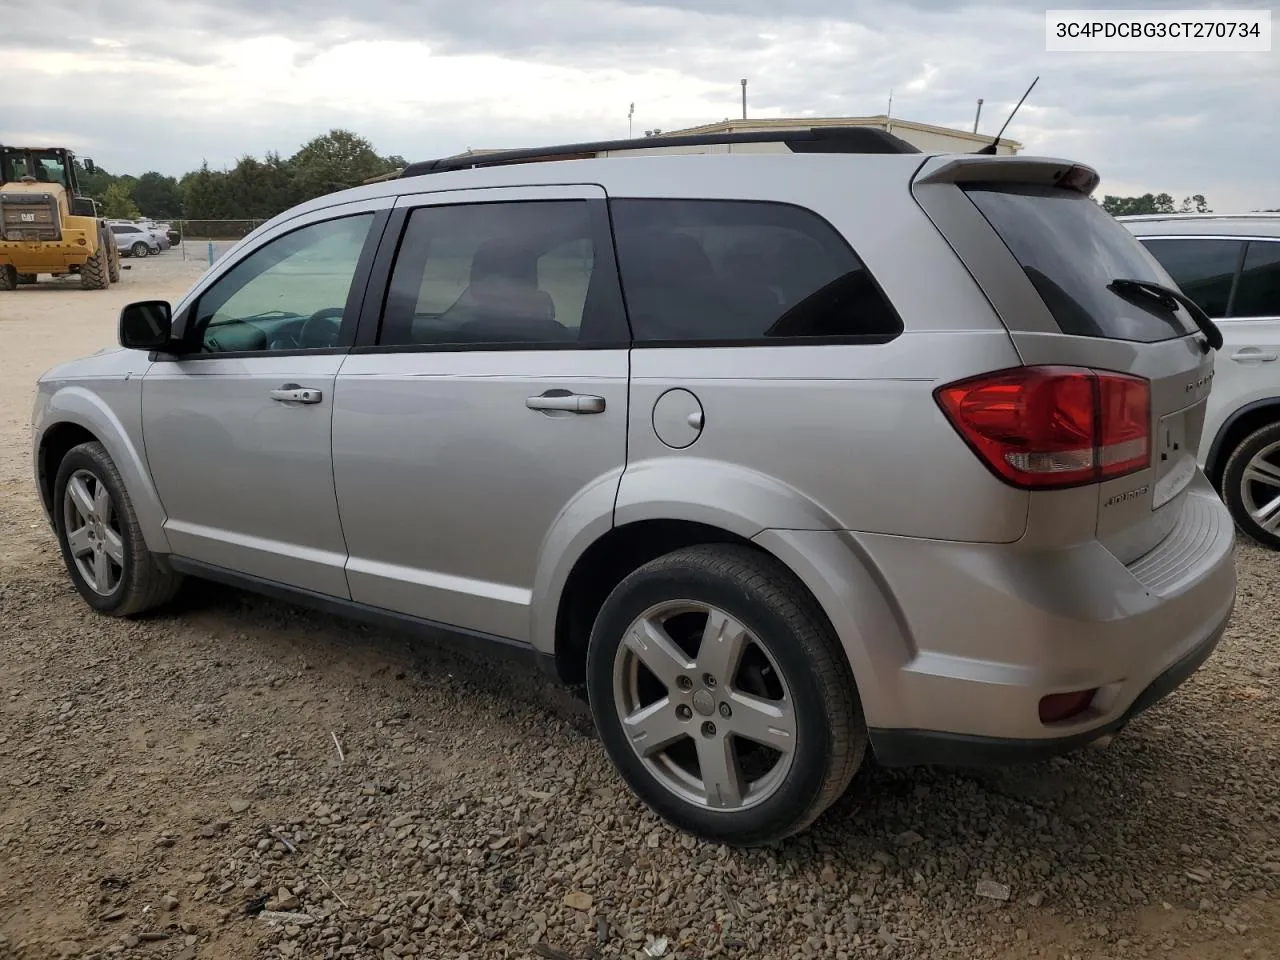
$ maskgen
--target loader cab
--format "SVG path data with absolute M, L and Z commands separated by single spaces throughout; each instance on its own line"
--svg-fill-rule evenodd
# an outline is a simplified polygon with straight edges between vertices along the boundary
M 81 196 L 77 179 L 74 155 L 66 148 L 40 148 L 0 146 L 0 184 L 27 183 L 60 185 L 65 189 L 71 214 L 82 216 L 97 216 L 96 204 L 90 198 Z M 84 167 L 90 174 L 96 170 L 92 160 L 85 158 Z

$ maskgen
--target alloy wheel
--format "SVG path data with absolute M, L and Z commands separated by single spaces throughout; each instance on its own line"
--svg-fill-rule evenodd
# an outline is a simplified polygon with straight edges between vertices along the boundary
M 1262 448 L 1250 459 L 1243 472 L 1240 483 L 1241 502 L 1251 519 L 1263 530 L 1272 534 L 1280 534 L 1280 442 L 1275 442 Z
M 786 682 L 765 643 L 729 613 L 708 604 L 682 600 L 659 604 L 642 613 L 628 628 L 615 654 L 613 677 L 614 706 L 628 742 L 651 776 L 668 791 L 687 801 L 716 811 L 739 811 L 766 801 L 785 781 L 795 755 L 797 726 L 794 703 Z
M 67 482 L 63 498 L 63 520 L 68 549 L 82 579 L 96 594 L 109 597 L 120 585 L 124 568 L 124 547 L 114 504 L 106 485 L 90 471 L 81 469 L 75 472 Z

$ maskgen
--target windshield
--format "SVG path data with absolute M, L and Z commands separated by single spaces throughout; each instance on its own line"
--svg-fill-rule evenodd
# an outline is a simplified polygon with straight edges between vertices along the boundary
M 68 187 L 65 165 L 57 153 L 50 151 L 24 150 L 20 152 L 9 152 L 0 157 L 0 180 L 7 182 L 15 182 L 31 176 L 38 182 L 57 183 Z
M 1093 200 L 1077 192 L 1057 187 L 1004 184 L 967 186 L 966 193 L 1013 254 L 1065 334 L 1146 342 L 1178 338 L 1199 331 L 1194 320 L 1183 307 L 1165 305 L 1156 299 L 1124 297 L 1108 286 L 1116 279 L 1138 280 L 1176 288 L 1175 282 L 1131 234 Z

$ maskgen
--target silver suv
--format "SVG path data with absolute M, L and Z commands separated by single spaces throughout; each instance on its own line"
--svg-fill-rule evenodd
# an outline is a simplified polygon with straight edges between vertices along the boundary
M 33 422 L 37 482 L 75 586 L 103 614 L 134 615 L 168 600 L 184 573 L 527 656 L 586 694 L 605 748 L 628 785 L 665 819 L 699 836 L 747 846 L 801 831 L 842 793 L 870 749 L 881 764 L 981 764 L 1040 758 L 1109 736 L 1188 677 L 1211 654 L 1234 606 L 1233 523 L 1196 462 L 1218 331 L 1129 233 L 1088 198 L 1098 179 L 1087 167 L 1050 159 L 924 154 L 883 132 L 823 132 L 682 139 L 675 147 L 719 155 L 643 156 L 654 140 L 411 164 L 400 178 L 312 200 L 273 219 L 242 240 L 177 303 L 137 302 L 121 311 L 119 349 L 62 366 L 41 378 Z
M 1241 531 L 1272 550 L 1280 549 L 1280 374 L 1276 364 L 1280 357 L 1280 212 L 1242 215 L 1156 215 L 1119 218 L 1161 263 L 1182 290 L 1219 324 L 1226 342 L 1216 358 L 1214 387 L 1207 406 L 1199 462 L 1229 507 Z

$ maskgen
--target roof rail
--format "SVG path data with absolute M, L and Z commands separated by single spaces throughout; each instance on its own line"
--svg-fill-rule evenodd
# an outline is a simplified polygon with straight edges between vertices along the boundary
M 1142 221 L 1202 219 L 1206 220 L 1229 219 L 1275 219 L 1280 218 L 1280 211 L 1258 211 L 1246 213 L 1216 213 L 1176 212 L 1153 214 L 1134 214 L 1117 216 L 1116 220 L 1127 221 Z
M 399 176 L 408 177 L 439 172 L 518 163 L 591 158 L 603 152 L 619 150 L 642 150 L 669 147 L 782 142 L 794 153 L 893 154 L 919 154 L 920 150 L 906 141 L 884 130 L 867 127 L 817 128 L 763 132 L 718 133 L 681 136 L 659 136 L 500 151 L 490 153 L 465 155 L 410 163 Z

